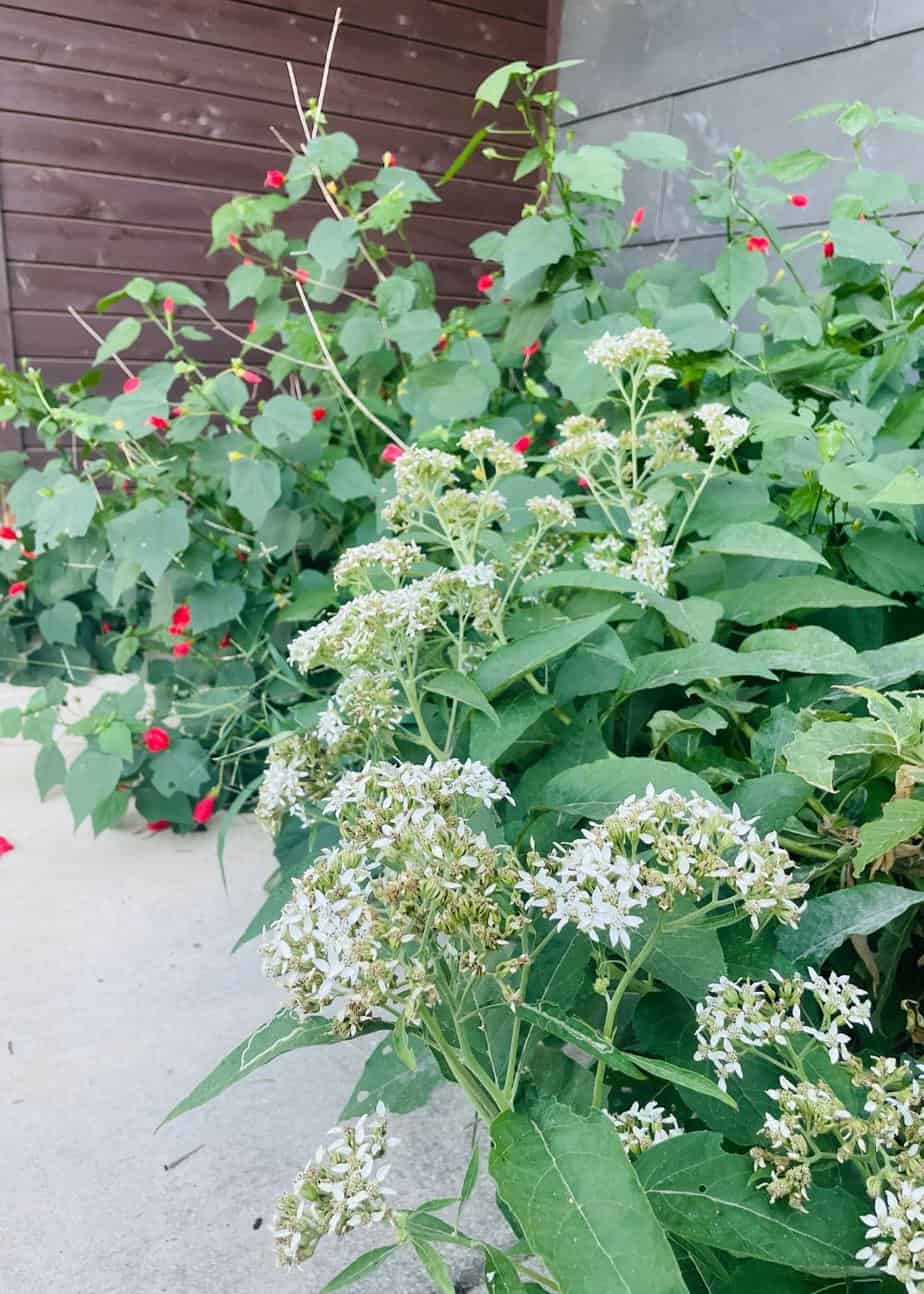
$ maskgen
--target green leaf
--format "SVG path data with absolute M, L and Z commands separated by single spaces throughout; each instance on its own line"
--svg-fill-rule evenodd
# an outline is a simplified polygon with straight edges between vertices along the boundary
M 572 255 L 574 248 L 571 227 L 564 217 L 548 219 L 534 214 L 522 220 L 508 232 L 503 248 L 503 266 L 508 288 L 534 272 L 554 264 L 565 256 Z
M 892 479 L 869 500 L 871 507 L 911 507 L 924 505 L 924 477 L 914 467 L 908 467 Z
M 376 1269 L 394 1252 L 399 1248 L 399 1244 L 391 1244 L 366 1251 L 322 1287 L 320 1294 L 333 1294 L 352 1285 Z
M 369 498 L 375 495 L 375 483 L 366 468 L 353 458 L 342 458 L 337 461 L 327 475 L 327 488 L 335 499 L 345 502 L 360 498 Z
M 525 1110 L 503 1113 L 491 1126 L 492 1145 L 491 1169 L 501 1200 L 515 1217 L 532 1251 L 542 1259 L 563 1291 L 586 1294 L 686 1294 L 686 1288 L 670 1246 L 647 1201 L 611 1121 L 597 1110 L 585 1117 L 547 1097 L 533 1101 Z
M 437 182 L 437 187 L 441 187 L 459 173 L 478 148 L 488 133 L 486 127 L 482 127 L 475 131 Z
M 704 1075 L 658 1059 L 639 1055 L 633 1052 L 628 1056 L 638 1068 L 679 1088 L 691 1091 L 715 1100 L 733 1109 L 737 1109 L 737 1102 L 725 1092 L 720 1089 L 716 1083 Z
M 131 730 L 127 723 L 117 720 L 112 720 L 100 733 L 98 738 L 100 749 L 105 753 L 119 756 L 124 762 L 130 762 L 133 757 L 133 746 Z
M 716 930 L 694 925 L 672 929 L 662 924 L 656 943 L 646 962 L 646 968 L 655 978 L 690 1000 L 700 1000 L 711 986 L 725 974 L 726 968 L 722 946 Z M 642 912 L 642 925 L 632 932 L 631 950 L 636 956 L 661 918 L 661 913 L 650 908 Z M 685 916 L 693 904 L 675 903 L 674 913 Z
M 192 630 L 197 633 L 205 632 L 238 617 L 246 602 L 246 593 L 242 587 L 226 582 L 220 582 L 214 585 L 199 585 L 188 596 Z
M 260 443 L 272 449 L 285 442 L 296 443 L 300 441 L 312 431 L 312 424 L 309 410 L 304 402 L 286 394 L 277 394 L 265 403 L 259 415 L 253 419 L 251 426 L 254 435 Z
M 429 679 L 424 685 L 426 691 L 449 697 L 482 713 L 495 724 L 499 724 L 499 718 L 482 691 L 472 679 L 455 670 L 447 670 Z M 478 757 L 484 759 L 483 754 Z
M 117 756 L 92 750 L 84 750 L 68 769 L 65 781 L 65 794 L 73 815 L 75 826 L 79 826 L 116 787 L 122 772 L 123 760 Z
M 833 219 L 830 224 L 830 236 L 834 243 L 836 255 L 847 257 L 875 264 L 897 264 L 903 262 L 904 256 L 901 244 L 885 229 L 871 221 L 854 220 L 841 217 Z
M 318 168 L 322 176 L 337 178 L 355 162 L 359 152 L 356 142 L 348 135 L 341 131 L 317 136 L 305 150 L 307 166 Z
M 442 322 L 437 312 L 431 309 L 418 309 L 409 311 L 390 326 L 389 331 L 391 337 L 401 350 L 416 360 L 433 350 L 442 333 Z
M 831 631 L 813 625 L 792 629 L 766 629 L 753 634 L 740 643 L 738 650 L 742 655 L 757 654 L 761 662 L 772 670 L 811 674 L 850 675 L 864 678 L 870 674 L 859 653 Z
M 392 1114 L 405 1114 L 426 1104 L 435 1088 L 443 1081 L 443 1075 L 429 1048 L 417 1037 L 409 1034 L 407 1041 L 416 1062 L 416 1068 L 412 1070 L 398 1056 L 391 1035 L 381 1041 L 369 1057 L 350 1098 L 340 1115 L 341 1120 L 355 1118 L 375 1110 L 380 1100 Z
M 93 365 L 99 365 L 134 344 L 140 335 L 142 326 L 140 320 L 133 318 L 125 318 L 118 321 L 108 332 L 105 339 L 98 347 L 94 357 Z
M 656 792 L 673 789 L 684 795 L 698 795 L 714 803 L 719 799 L 706 782 L 696 775 L 669 761 L 635 757 L 620 758 L 615 756 L 570 768 L 552 778 L 546 786 L 542 799 L 543 807 L 592 820 L 601 820 L 614 811 L 631 795 L 643 795 L 648 785 L 652 785 Z
M 701 352 L 719 349 L 725 345 L 729 337 L 729 327 L 727 322 L 715 314 L 710 307 L 702 303 L 691 303 L 663 311 L 658 320 L 658 326 L 670 338 L 675 350 Z
M 613 145 L 626 158 L 660 169 L 667 170 L 684 169 L 688 164 L 687 144 L 684 140 L 660 132 L 632 131 L 622 140 Z
M 869 686 L 881 689 L 893 686 L 897 683 L 921 672 L 921 662 L 924 657 L 924 633 L 902 642 L 893 643 L 879 649 L 863 653 L 863 661 L 870 671 Z
M 778 936 L 778 945 L 782 953 L 793 960 L 820 966 L 850 935 L 867 935 L 877 931 L 910 908 L 924 902 L 924 893 L 900 887 L 872 882 L 837 891 L 808 900 L 797 929 L 783 929 Z
M 860 831 L 860 845 L 853 862 L 854 875 L 859 875 L 876 860 L 892 849 L 924 831 L 924 802 L 910 799 L 895 799 L 884 804 L 881 818 L 862 824 Z
M 352 365 L 357 359 L 381 349 L 385 343 L 385 333 L 380 319 L 376 316 L 365 312 L 352 315 L 340 329 L 339 342 L 347 357 L 348 364 Z
M 883 593 L 916 593 L 924 590 L 924 564 L 921 560 L 921 546 L 910 539 L 895 527 L 870 525 L 850 536 L 850 542 L 842 551 L 848 567 L 860 580 Z
M 356 222 L 350 218 L 338 219 L 326 216 L 315 224 L 307 243 L 307 251 L 322 267 L 326 271 L 334 271 L 346 262 L 350 261 L 356 253 L 359 245 L 359 236 Z
M 766 257 L 748 252 L 743 244 L 736 242 L 728 245 L 719 257 L 714 271 L 703 276 L 703 280 L 709 287 L 719 304 L 730 319 L 734 318 L 746 302 L 752 298 L 757 290 L 766 284 L 768 274 Z
M 189 543 L 190 534 L 184 505 L 178 501 L 164 506 L 159 500 L 148 498 L 138 503 L 132 510 L 107 523 L 106 530 L 113 556 L 118 561 L 137 563 L 155 584 L 159 583 L 171 562 Z
M 440 1294 L 456 1294 L 456 1287 L 446 1263 L 439 1253 L 428 1241 L 412 1235 L 412 1244 L 424 1269 Z
M 630 1079 L 641 1080 L 644 1073 L 634 1064 L 635 1058 L 615 1048 L 603 1035 L 576 1016 L 561 1014 L 553 1010 L 539 1008 L 529 1003 L 522 1002 L 515 1005 L 515 1014 L 548 1034 L 579 1048 L 597 1061 L 601 1061 Z
M 725 797 L 729 806 L 737 806 L 743 817 L 756 820 L 756 829 L 762 834 L 781 830 L 788 819 L 802 808 L 812 794 L 811 787 L 802 778 L 790 773 L 771 773 L 764 776 L 739 782 Z
M 866 608 L 896 604 L 892 600 L 856 586 L 822 576 L 790 576 L 766 581 L 750 582 L 739 588 L 723 590 L 713 595 L 724 607 L 725 618 L 747 626 L 756 625 L 797 610 L 826 609 L 837 607 Z
M 766 173 L 782 183 L 791 183 L 805 179 L 824 167 L 832 159 L 829 155 L 810 149 L 803 149 L 781 155 L 766 165 Z
M 275 462 L 265 459 L 244 459 L 232 462 L 230 469 L 230 490 L 229 501 L 256 530 L 262 525 L 272 507 L 281 495 L 281 479 L 279 469 Z
M 702 542 L 702 547 L 707 550 L 728 555 L 748 556 L 828 566 L 827 561 L 804 541 L 780 528 L 757 522 L 746 522 L 729 525 Z
M 479 103 L 486 103 L 498 109 L 512 77 L 528 74 L 531 70 L 530 65 L 520 59 L 496 69 L 480 83 L 475 92 L 476 109 Z
M 485 1262 L 485 1284 L 492 1294 L 529 1294 L 530 1288 L 538 1290 L 538 1286 L 527 1287 L 520 1279 L 516 1266 L 504 1252 L 488 1244 L 484 1244 Z
M 865 1272 L 854 1256 L 865 1243 L 860 1215 L 866 1202 L 838 1188 L 813 1187 L 807 1213 L 771 1203 L 765 1191 L 759 1191 L 752 1181 L 752 1163 L 748 1155 L 724 1152 L 720 1134 L 699 1132 L 669 1139 L 641 1154 L 636 1165 L 639 1180 L 659 1221 L 674 1236 L 744 1257 L 778 1261 L 782 1258 L 789 1267 L 823 1276 L 847 1276 Z
M 40 799 L 44 801 L 52 788 L 64 784 L 67 770 L 64 758 L 58 747 L 52 743 L 42 747 L 36 759 L 34 770 L 35 779 Z
M 459 1196 L 459 1204 L 464 1204 L 471 1198 L 478 1179 L 480 1164 L 480 1148 L 476 1139 L 474 1140 L 471 1155 L 467 1166 Z
M 473 752 L 477 752 L 477 758 L 489 766 L 496 764 L 517 740 L 555 704 L 552 696 L 542 696 L 531 689 L 492 710 L 492 715 L 483 717 L 476 714 L 472 719 L 470 747 Z
M 318 571 L 303 572 L 300 578 L 304 582 L 305 576 L 310 575 L 314 577 L 312 585 L 301 589 L 291 603 L 284 607 L 277 617 L 278 622 L 283 623 L 314 620 L 322 610 L 336 600 L 336 596 L 332 580 Z
M 206 753 L 200 743 L 188 737 L 173 738 L 169 748 L 155 756 L 151 762 L 151 776 L 154 787 L 159 793 L 168 798 L 178 792 L 197 797 L 214 779 L 208 765 Z
M 227 276 L 226 283 L 229 301 L 229 308 L 233 309 L 245 299 L 255 297 L 266 276 L 265 270 L 261 266 L 254 264 L 240 264 Z
M 758 310 L 768 321 L 773 339 L 778 342 L 803 340 L 810 346 L 817 346 L 822 338 L 822 322 L 816 310 L 810 306 L 797 306 L 785 303 L 777 303 L 767 300 L 760 300 L 757 306 Z
M 894 753 L 894 744 L 883 726 L 872 720 L 857 719 L 850 721 L 816 721 L 805 731 L 800 733 L 784 747 L 783 753 L 788 769 L 814 786 L 833 792 L 834 758 L 839 755 L 883 752 Z
M 630 690 L 636 692 L 666 686 L 684 686 L 693 681 L 710 678 L 730 678 L 745 676 L 773 679 L 776 675 L 762 659 L 750 661 L 748 657 L 715 643 L 699 643 L 690 647 L 650 654 L 636 658 L 634 662 L 634 672 L 629 680 Z
M 269 1021 L 259 1027 L 232 1051 L 180 1102 L 166 1115 L 160 1126 L 188 1111 L 204 1104 L 238 1081 L 277 1057 L 296 1048 L 336 1043 L 343 1040 L 333 1030 L 329 1020 L 319 1014 L 300 1022 L 287 1010 L 281 1010 Z M 379 1031 L 387 1027 L 383 1022 L 371 1021 L 364 1026 L 361 1033 L 369 1033 Z
M 611 609 L 535 632 L 519 640 L 500 647 L 480 664 L 474 675 L 475 682 L 488 697 L 492 697 L 512 682 L 571 649 L 607 622 L 613 613 Z
M 609 147 L 600 145 L 583 145 L 574 152 L 562 152 L 557 154 L 553 168 L 555 172 L 564 176 L 576 193 L 622 202 L 623 197 L 622 180 L 625 168 L 624 160 Z
M 49 643 L 59 643 L 72 646 L 76 644 L 76 636 L 82 615 L 76 604 L 67 600 L 64 600 L 41 612 L 38 617 L 38 627 L 43 638 Z

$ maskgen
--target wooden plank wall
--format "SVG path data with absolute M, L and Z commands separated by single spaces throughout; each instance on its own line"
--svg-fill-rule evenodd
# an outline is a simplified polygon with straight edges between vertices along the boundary
M 206 297 L 220 318 L 231 318 L 221 280 L 236 259 L 224 251 L 207 260 L 209 215 L 234 192 L 260 191 L 266 169 L 286 166 L 286 156 L 269 127 L 296 143 L 299 135 L 284 62 L 293 59 L 304 98 L 316 94 L 336 0 L 41 0 L 0 0 L 0 363 L 28 357 L 57 383 L 83 371 L 95 345 L 65 311 L 68 304 L 83 311 L 134 273 L 185 279 Z M 330 128 L 353 133 L 371 175 L 385 150 L 429 177 L 438 177 L 471 132 L 472 89 L 495 67 L 519 57 L 539 65 L 547 52 L 547 0 L 346 0 L 326 104 Z M 443 205 L 414 218 L 409 229 L 415 250 L 431 259 L 443 305 L 474 298 L 477 270 L 467 247 L 482 231 L 515 222 L 522 200 L 508 170 L 478 158 L 442 192 Z M 294 213 L 295 228 L 305 228 L 321 209 L 307 204 Z

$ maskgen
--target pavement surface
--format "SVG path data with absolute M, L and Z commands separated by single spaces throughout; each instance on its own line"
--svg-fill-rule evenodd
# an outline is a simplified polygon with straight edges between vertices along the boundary
M 389 1238 L 371 1231 L 323 1241 L 314 1259 L 294 1275 L 275 1269 L 270 1228 L 274 1204 L 337 1120 L 374 1043 L 366 1040 L 290 1053 L 156 1133 L 158 1122 L 224 1055 L 279 1008 L 278 990 L 261 976 L 255 942 L 231 957 L 228 950 L 262 901 L 262 883 L 273 868 L 268 841 L 252 819 L 238 819 L 228 837 L 225 892 L 216 859 L 216 826 L 190 837 L 148 833 L 137 819 L 94 839 L 87 824 L 75 833 L 60 790 L 40 803 L 31 773 L 36 746 L 0 740 L 0 830 L 16 847 L 0 860 L 0 1281 L 4 1294 L 269 1294 L 288 1289 L 313 1294 L 359 1253 Z M 393 1120 L 401 1145 L 392 1152 L 391 1180 L 398 1208 L 457 1191 L 470 1149 L 471 1115 L 457 1090 L 444 1085 L 424 1109 Z M 359 1294 L 422 1294 L 435 1288 L 413 1259 L 401 1252 L 357 1287 Z M 503 1244 L 506 1233 L 484 1179 L 462 1220 L 469 1233 Z M 463 1250 L 445 1250 L 460 1292 L 478 1287 L 478 1268 Z M 0 709 L 23 701 L 26 690 L 0 686 Z

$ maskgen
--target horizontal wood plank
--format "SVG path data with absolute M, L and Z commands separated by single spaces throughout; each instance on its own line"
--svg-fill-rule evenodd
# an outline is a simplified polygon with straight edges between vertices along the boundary
M 70 315 L 25 311 L 13 311 L 12 319 L 17 355 L 33 358 L 49 355 L 85 360 L 88 367 L 96 354 L 97 343 Z M 231 357 L 241 353 L 241 346 L 223 334 L 217 333 L 207 341 L 184 341 L 184 347 L 191 358 L 198 362 L 227 363 Z M 146 324 L 138 341 L 120 354 L 128 362 L 152 362 L 163 358 L 165 347 L 164 335 L 151 324 Z M 102 336 L 117 322 L 118 316 L 114 314 L 101 320 L 92 320 L 92 325 Z M 259 353 L 253 351 L 247 362 L 257 369 L 270 357 L 266 356 L 261 360 Z

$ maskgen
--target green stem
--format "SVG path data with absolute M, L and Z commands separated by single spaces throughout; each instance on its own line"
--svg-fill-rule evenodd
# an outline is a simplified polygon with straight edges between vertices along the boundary
M 660 919 L 655 925 L 651 933 L 636 956 L 627 964 L 625 972 L 616 989 L 609 1001 L 603 1028 L 603 1033 L 608 1043 L 612 1042 L 616 1027 L 618 1008 L 633 979 L 653 949 L 660 932 Z M 593 1108 L 600 1108 L 602 1101 L 604 1080 L 606 1071 L 606 1061 L 597 1061 L 592 1102 Z

